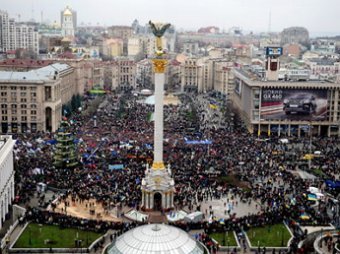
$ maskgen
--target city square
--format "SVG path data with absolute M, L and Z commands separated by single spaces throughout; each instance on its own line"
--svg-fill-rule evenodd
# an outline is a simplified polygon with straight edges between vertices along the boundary
M 336 46 L 337 39 L 311 39 L 305 27 L 288 27 L 278 34 L 268 32 L 265 36 L 243 35 L 241 28 L 233 27 L 227 34 L 216 27 L 202 27 L 195 33 L 177 33 L 174 24 L 149 21 L 143 27 L 136 19 L 131 26 L 113 26 L 105 30 L 100 27 L 77 26 L 77 12 L 67 5 L 60 13 L 61 24 L 39 25 L 40 42 L 26 52 L 22 31 L 32 34 L 26 41 L 38 39 L 34 25 L 15 22 L 6 11 L 0 11 L 0 100 L 1 104 L 0 145 L 0 254 L 19 253 L 173 254 L 286 253 L 294 254 L 313 253 L 329 254 L 340 253 L 340 141 L 340 55 L 340 43 Z M 10 27 L 15 27 L 16 37 L 11 32 Z M 46 52 L 38 48 L 46 45 Z

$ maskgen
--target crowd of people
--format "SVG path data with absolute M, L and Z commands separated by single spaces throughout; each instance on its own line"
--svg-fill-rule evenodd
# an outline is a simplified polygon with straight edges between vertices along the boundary
M 298 163 L 310 147 L 310 137 L 293 138 L 288 144 L 279 142 L 278 138 L 272 137 L 266 141 L 248 133 L 240 120 L 226 111 L 216 115 L 214 110 L 219 110 L 225 106 L 223 100 L 216 99 L 218 108 L 207 108 L 208 95 L 200 95 L 199 99 L 184 95 L 180 95 L 181 104 L 177 106 L 169 105 L 164 107 L 164 162 L 170 164 L 176 190 L 174 201 L 176 209 L 199 210 L 203 202 L 233 194 L 246 202 L 257 202 L 262 211 L 240 218 L 230 218 L 222 228 L 217 222 L 202 222 L 199 226 L 206 229 L 207 234 L 212 228 L 222 230 L 229 229 L 238 231 L 246 230 L 250 227 L 276 223 L 285 220 L 294 220 L 301 223 L 325 225 L 333 220 L 329 215 L 330 206 L 327 199 L 320 201 L 316 210 L 304 195 L 311 182 L 298 176 L 293 172 L 300 167 Z M 58 191 L 67 193 L 80 200 L 94 199 L 106 206 L 127 206 L 139 210 L 141 201 L 141 182 L 146 170 L 146 165 L 153 162 L 153 122 L 149 121 L 148 116 L 153 110 L 153 106 L 141 103 L 139 98 L 128 93 L 118 95 L 107 95 L 95 113 L 89 113 L 85 106 L 83 112 L 75 112 L 66 120 L 70 122 L 70 131 L 77 142 L 80 162 L 76 168 L 54 168 L 53 163 L 54 145 L 50 141 L 55 139 L 55 133 L 34 133 L 18 135 L 15 148 L 16 168 L 16 198 L 18 203 L 27 203 L 34 192 L 38 183 L 43 182 Z M 312 149 L 320 151 L 321 155 L 313 161 L 313 167 L 321 170 L 328 179 L 338 179 L 340 165 L 340 150 L 338 138 L 312 137 Z M 41 217 L 52 217 L 65 224 L 79 223 L 76 219 L 52 213 Z M 213 120 L 206 117 L 208 110 L 210 115 L 220 118 L 220 122 L 233 128 L 227 128 L 208 123 Z M 185 139 L 211 139 L 211 144 L 186 144 Z M 221 180 L 223 176 L 235 176 L 239 183 L 232 183 Z M 310 220 L 302 220 L 300 216 L 302 212 L 309 213 Z M 326 188 L 321 180 L 314 183 L 320 189 Z M 107 229 L 110 225 L 97 221 L 101 229 Z M 123 169 L 112 169 L 109 165 L 123 165 Z M 92 102 L 89 100 L 85 103 L 90 107 Z M 198 225 L 188 225 L 193 228 Z

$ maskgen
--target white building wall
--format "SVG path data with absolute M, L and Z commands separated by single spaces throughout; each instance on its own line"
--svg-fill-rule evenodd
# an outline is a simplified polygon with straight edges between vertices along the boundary
M 13 149 L 15 142 L 12 137 L 7 135 L 2 135 L 4 136 L 0 136 L 0 229 L 1 229 L 5 220 L 6 216 L 9 211 L 9 208 L 14 198 L 14 168 L 13 153 Z

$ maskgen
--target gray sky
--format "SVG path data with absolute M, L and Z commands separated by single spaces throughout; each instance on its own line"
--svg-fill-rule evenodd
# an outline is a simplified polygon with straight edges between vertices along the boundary
M 217 0 L 0 0 L 0 9 L 8 11 L 11 17 L 17 19 L 19 13 L 22 21 L 33 18 L 40 22 L 42 10 L 44 19 L 60 21 L 60 12 L 67 4 L 77 11 L 79 25 L 82 22 L 94 24 L 109 25 L 130 25 L 136 17 L 142 25 L 150 20 L 174 23 L 176 28 L 195 29 L 205 26 L 215 25 L 227 31 L 230 27 L 237 26 L 247 31 L 257 32 L 262 31 L 267 32 L 269 27 L 269 13 L 271 13 L 271 31 L 280 31 L 284 28 L 291 26 L 304 26 L 310 31 L 311 35 L 322 34 L 329 35 L 340 34 L 339 18 L 340 0 Z

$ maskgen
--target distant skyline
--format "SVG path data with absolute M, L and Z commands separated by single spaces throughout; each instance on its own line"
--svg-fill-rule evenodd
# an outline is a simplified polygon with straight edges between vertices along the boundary
M 27 21 L 33 18 L 37 21 L 41 22 L 41 11 L 43 15 L 43 20 L 55 21 L 60 22 L 60 11 L 68 5 L 77 12 L 78 26 L 82 23 L 94 25 L 131 25 L 134 19 L 138 20 L 142 26 L 150 20 L 166 22 L 170 22 L 178 29 L 197 30 L 201 27 L 216 26 L 227 32 L 233 26 L 239 27 L 245 31 L 262 32 L 279 32 L 288 27 L 295 26 L 301 26 L 308 29 L 311 36 L 330 35 L 340 35 L 340 27 L 338 23 L 338 12 L 340 5 L 340 0 L 287 0 L 283 1 L 269 0 L 158 0 L 59 0 L 0 0 L 0 10 L 8 11 L 9 15 L 17 20 L 20 14 L 20 21 Z

